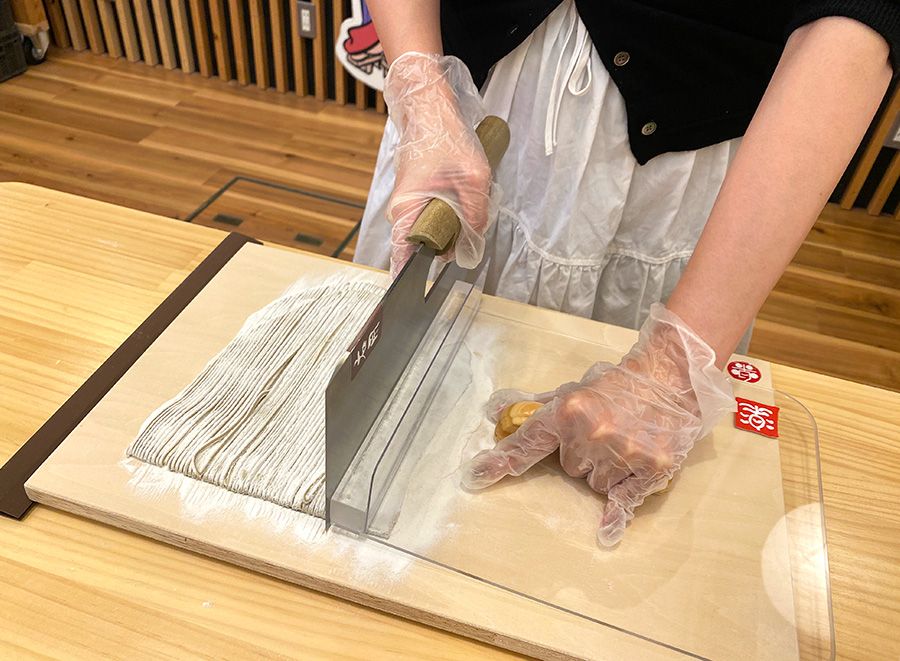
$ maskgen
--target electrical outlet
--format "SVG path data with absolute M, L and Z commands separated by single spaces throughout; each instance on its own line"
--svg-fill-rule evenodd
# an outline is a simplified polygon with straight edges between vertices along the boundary
M 316 22 L 315 6 L 313 2 L 301 0 L 296 0 L 298 9 L 299 31 L 300 36 L 304 38 L 311 39 L 316 38 L 317 27 Z
M 900 149 L 900 111 L 895 118 L 891 129 L 885 138 L 884 146 L 895 149 Z

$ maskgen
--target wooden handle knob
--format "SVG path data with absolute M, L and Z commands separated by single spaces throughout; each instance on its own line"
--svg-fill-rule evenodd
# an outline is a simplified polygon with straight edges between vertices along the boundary
M 543 405 L 541 402 L 533 401 L 521 401 L 512 404 L 503 409 L 497 422 L 495 428 L 495 440 L 499 441 L 512 434 Z
M 422 212 L 414 224 L 407 240 L 412 243 L 421 243 L 432 248 L 438 253 L 446 252 L 453 246 L 460 231 L 460 221 L 453 209 L 442 200 L 432 199 Z M 495 116 L 486 116 L 476 129 L 476 133 L 483 147 L 492 171 L 496 169 L 508 147 L 510 138 L 509 128 L 505 121 Z

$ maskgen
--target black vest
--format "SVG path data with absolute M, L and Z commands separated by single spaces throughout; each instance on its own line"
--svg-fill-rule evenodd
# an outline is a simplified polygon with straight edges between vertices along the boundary
M 900 62 L 900 0 L 622 0 L 576 0 L 577 9 L 605 66 L 625 99 L 631 150 L 641 165 L 660 153 L 697 149 L 742 135 L 749 124 L 775 68 L 787 37 L 794 29 L 819 18 L 834 15 L 851 17 L 871 26 L 889 41 L 895 72 Z M 558 5 L 560 0 L 441 0 L 441 18 L 445 54 L 457 56 L 467 64 L 478 86 L 483 83 L 491 66 L 518 46 Z

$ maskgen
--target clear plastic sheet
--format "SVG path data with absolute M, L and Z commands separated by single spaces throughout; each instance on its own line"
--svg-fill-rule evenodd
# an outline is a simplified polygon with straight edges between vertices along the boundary
M 756 659 L 817 659 L 833 657 L 832 627 L 815 422 L 803 405 L 789 395 L 772 390 L 765 379 L 759 384 L 735 383 L 736 396 L 780 408 L 778 439 L 735 429 L 731 414 L 696 446 L 666 492 L 651 497 L 638 511 L 619 546 L 609 550 L 598 548 L 594 534 L 604 501 L 582 481 L 567 477 L 554 457 L 549 458 L 519 478 L 507 478 L 483 492 L 469 493 L 460 487 L 459 464 L 492 442 L 492 426 L 472 399 L 484 400 L 492 387 L 513 387 L 541 392 L 568 378 L 573 355 L 588 365 L 595 360 L 616 360 L 618 352 L 600 343 L 521 323 L 494 325 L 480 312 L 436 396 L 409 410 L 418 427 L 403 462 L 375 469 L 394 474 L 390 492 L 369 515 L 369 534 L 391 547 L 584 619 L 585 626 L 615 628 L 667 650 L 701 658 Z

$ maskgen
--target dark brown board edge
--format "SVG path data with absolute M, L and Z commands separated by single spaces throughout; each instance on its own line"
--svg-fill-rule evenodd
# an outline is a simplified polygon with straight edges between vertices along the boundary
M 26 494 L 24 484 L 39 467 L 99 402 L 172 322 L 246 243 L 261 243 L 255 239 L 236 233 L 230 233 L 184 280 L 59 408 L 0 469 L 0 514 L 20 520 L 34 503 Z

